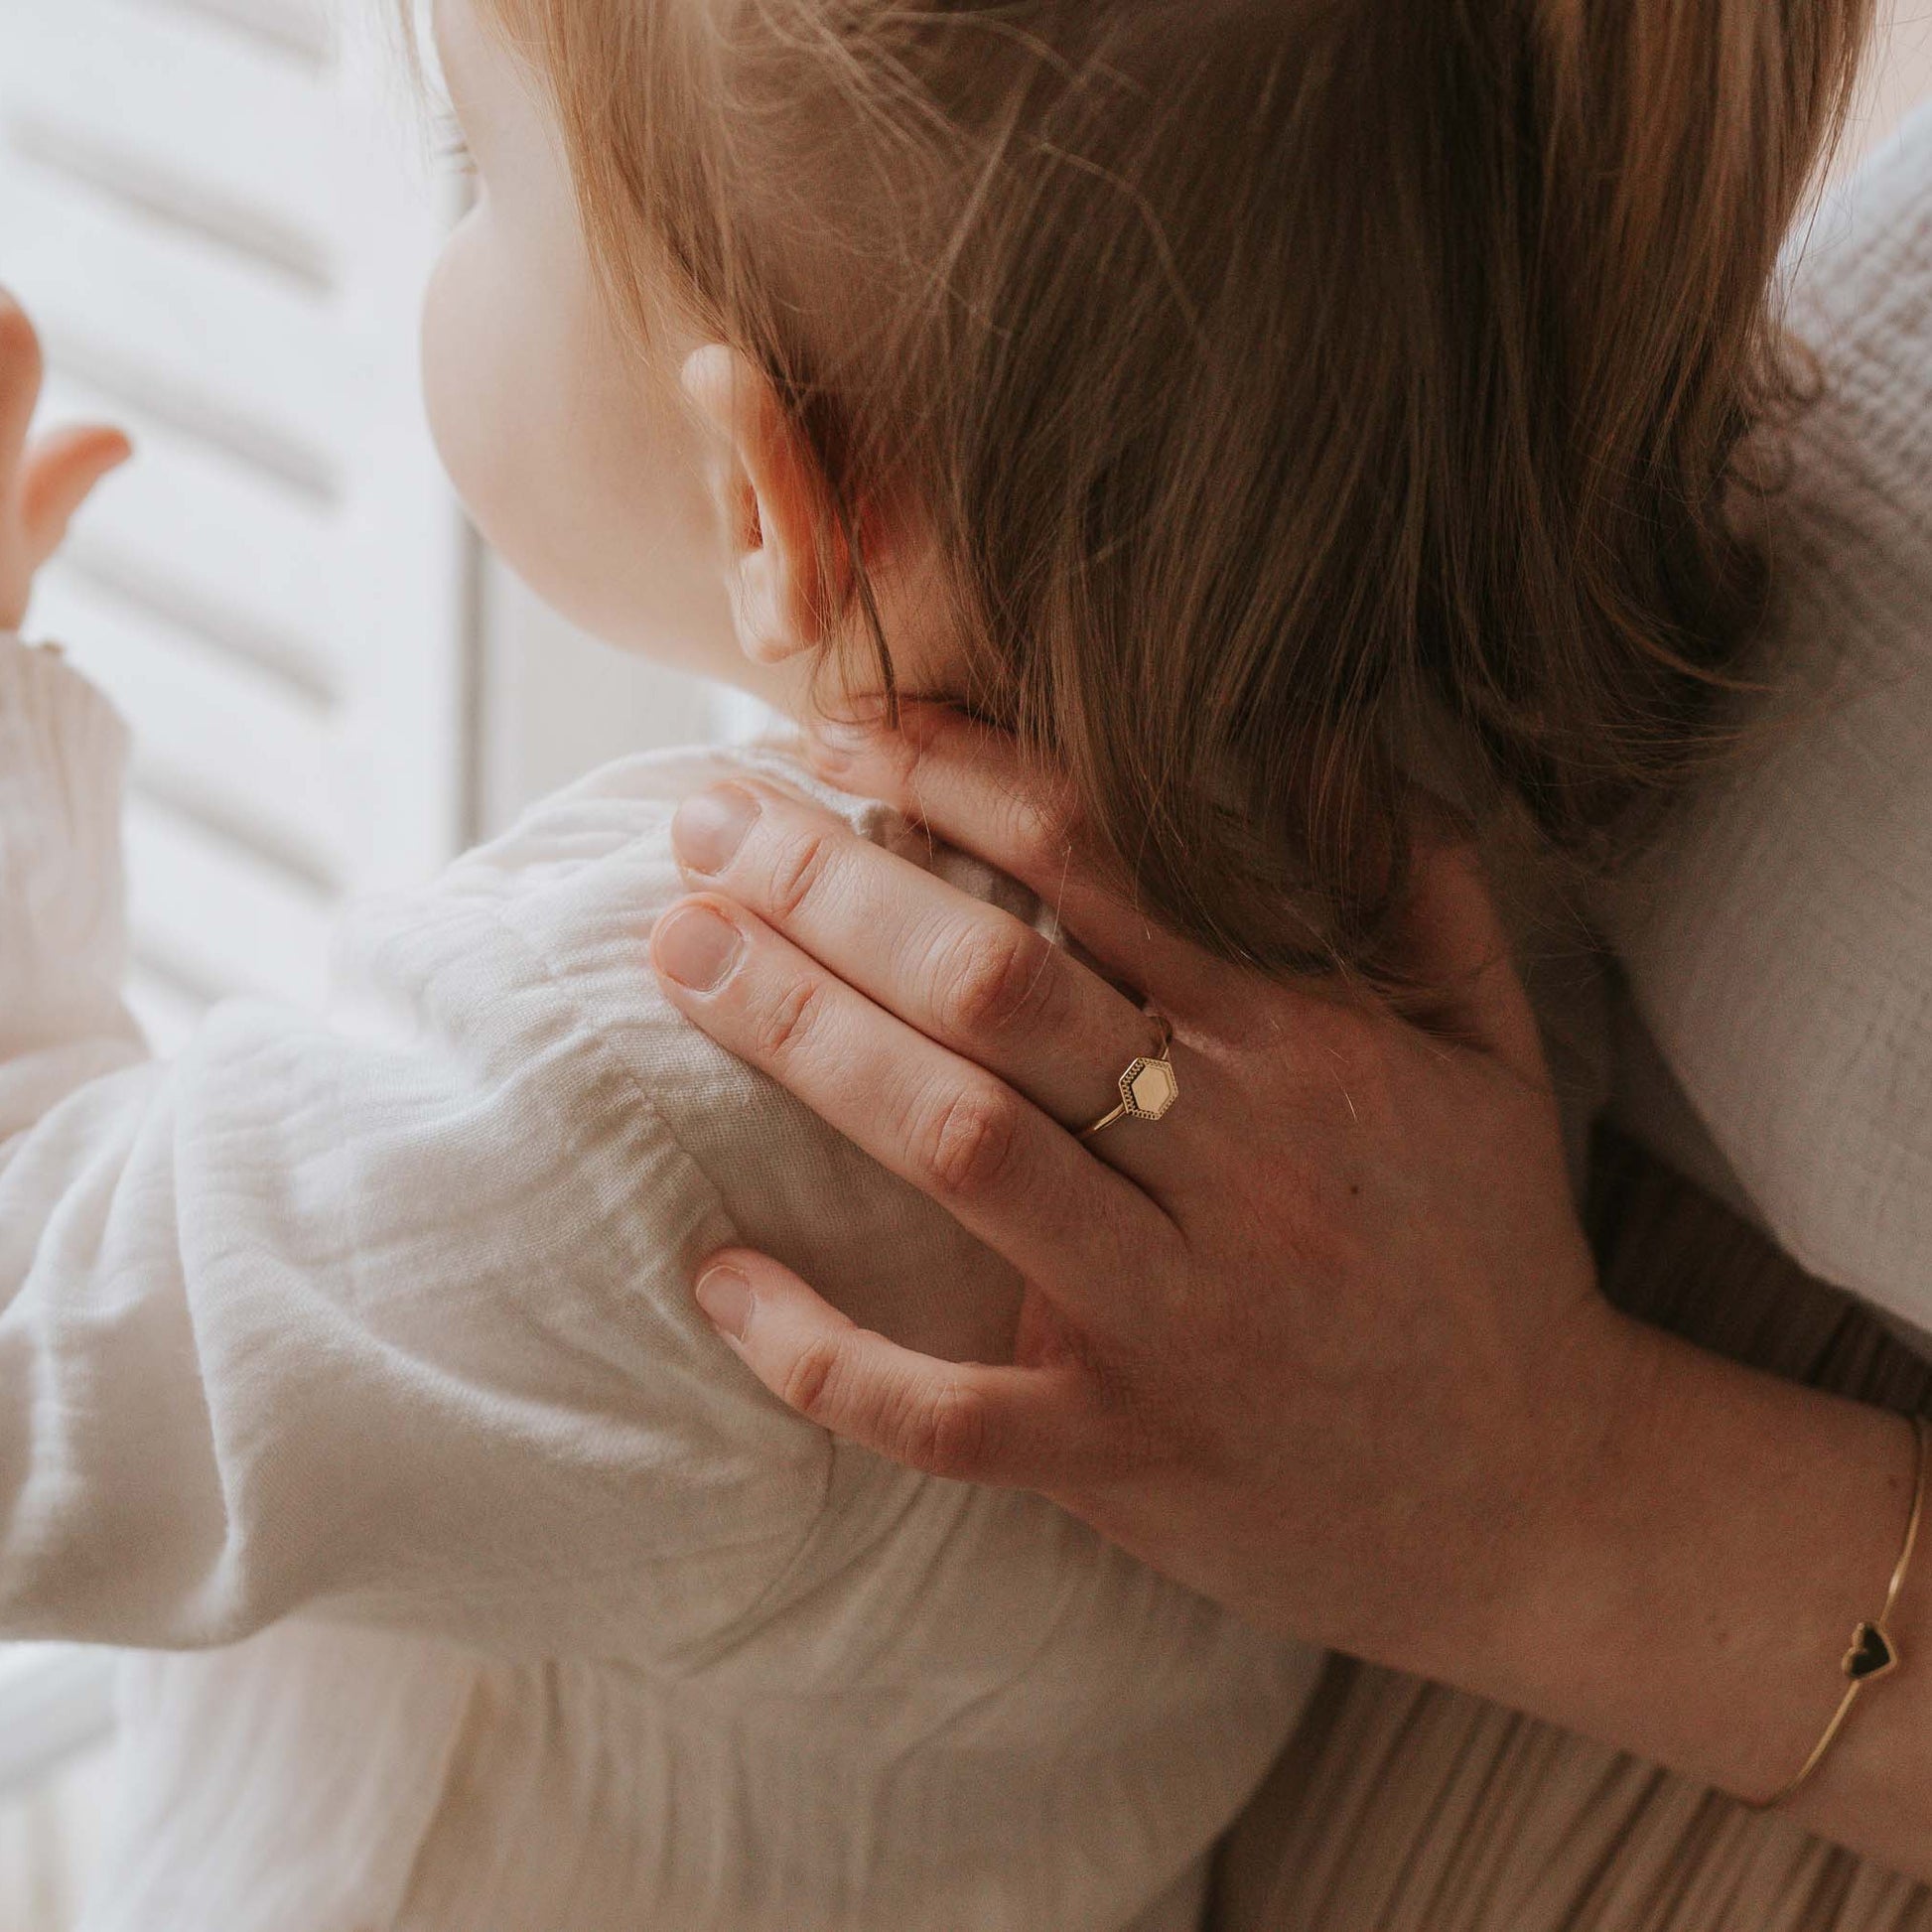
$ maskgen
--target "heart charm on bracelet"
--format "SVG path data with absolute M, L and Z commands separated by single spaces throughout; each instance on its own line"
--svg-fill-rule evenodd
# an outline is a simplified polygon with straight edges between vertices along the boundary
M 1844 1659 L 1844 1674 L 1855 1683 L 1872 1682 L 1888 1675 L 1899 1667 L 1900 1659 L 1890 1639 L 1882 1629 L 1868 1623 L 1861 1623 L 1855 1632 L 1853 1646 Z

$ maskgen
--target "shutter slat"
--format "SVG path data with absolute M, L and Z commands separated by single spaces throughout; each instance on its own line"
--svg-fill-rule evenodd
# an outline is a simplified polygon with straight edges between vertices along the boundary
M 345 896 L 417 882 L 452 853 L 465 824 L 470 625 L 468 542 L 429 446 L 417 391 L 415 309 L 447 212 L 421 180 L 418 132 L 396 111 L 404 95 L 375 22 L 322 0 L 0 0 L 0 274 L 37 316 L 50 351 L 49 419 L 120 421 L 137 440 L 136 462 L 102 485 L 40 590 L 33 627 L 61 638 L 118 701 L 136 736 L 128 850 L 138 1009 L 165 1049 L 211 1000 L 246 990 L 313 1003 L 324 995 L 331 927 Z
M 225 251 L 243 268 L 288 280 L 298 293 L 311 299 L 327 298 L 334 286 L 334 271 L 327 253 L 314 237 L 280 216 L 271 206 L 223 196 L 180 176 L 122 143 L 19 109 L 9 116 L 6 141 L 13 154 L 46 178 L 63 182 L 200 246 Z
M 346 631 L 341 516 L 263 489 L 249 472 L 137 411 L 56 374 L 48 390 L 48 421 L 112 420 L 136 441 L 137 459 L 104 483 L 77 526 L 63 557 L 77 571 L 152 609 L 158 620 L 182 625 L 324 707 L 341 699 L 345 674 L 334 641 Z
M 350 374 L 348 346 L 325 308 L 186 237 L 125 218 L 69 183 L 11 164 L 0 177 L 0 253 L 10 282 L 37 315 L 54 365 L 124 401 L 142 403 L 179 433 L 203 442 L 298 493 L 332 504 L 345 494 L 344 450 L 362 422 L 366 407 Z
M 302 235 L 328 259 L 352 242 L 332 192 L 340 131 L 322 72 L 264 57 L 259 44 L 208 11 L 157 6 L 150 0 L 9 0 L 5 37 L 11 56 L 0 81 L 0 99 L 17 115 L 69 130 L 99 149 L 147 160 L 217 207 L 262 208 L 276 225 Z
M 259 46 L 314 76 L 327 69 L 335 42 L 321 0 L 146 0 L 156 10 L 186 16 L 252 39 Z
M 319 1007 L 326 1001 L 330 942 L 336 902 L 293 880 L 290 875 L 138 793 L 130 803 L 127 830 L 131 936 L 139 960 L 160 963 L 183 984 L 222 994 L 257 993 Z
M 226 657 L 57 566 L 37 593 L 37 629 L 66 640 L 77 665 L 100 683 L 128 718 L 140 720 L 133 759 L 137 781 L 148 791 L 323 892 L 340 892 L 345 875 L 337 745 L 326 715 Z

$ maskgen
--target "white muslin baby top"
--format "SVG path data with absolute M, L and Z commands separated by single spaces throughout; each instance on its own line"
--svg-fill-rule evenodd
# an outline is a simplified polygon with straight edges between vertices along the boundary
M 359 913 L 343 946 L 346 981 L 380 1002 L 382 1023 L 351 1028 L 250 1002 L 220 1008 L 173 1063 L 152 1059 L 121 1003 L 120 724 L 70 667 L 5 638 L 0 664 L 0 1635 L 88 1638 L 170 1652 L 130 1666 L 125 1699 L 125 1793 L 88 1932 L 1177 1932 L 1197 1919 L 1204 1858 L 1291 1730 L 1319 1660 L 1254 1634 L 1037 1498 L 919 1477 L 835 1442 L 773 1401 L 706 1324 L 690 1293 L 696 1264 L 735 1240 L 779 1254 L 870 1325 L 954 1357 L 994 1357 L 1010 1343 L 1020 1283 L 942 1213 L 679 1019 L 657 990 L 644 950 L 654 915 L 682 892 L 668 837 L 677 800 L 714 777 L 749 769 L 807 790 L 874 837 L 1028 914 L 1016 888 L 914 839 L 892 813 L 818 789 L 778 755 L 682 754 L 620 762 L 551 802 L 421 892 Z

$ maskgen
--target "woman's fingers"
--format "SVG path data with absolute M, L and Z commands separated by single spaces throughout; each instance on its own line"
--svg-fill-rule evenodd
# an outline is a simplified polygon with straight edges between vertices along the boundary
M 1169 1011 L 1201 1013 L 1223 1004 L 1238 973 L 1157 925 L 1082 854 L 1065 789 L 1030 767 L 1014 739 L 942 705 L 907 704 L 898 730 L 825 722 L 814 728 L 807 742 L 813 767 L 831 783 L 892 804 L 941 838 L 1022 882 L 1039 897 L 1107 971 Z
M 701 1308 L 767 1389 L 808 1420 L 893 1460 L 929 1474 L 987 1484 L 1051 1490 L 1066 1483 L 1088 1458 L 1091 1401 L 1083 1375 L 1073 1365 L 1028 1368 L 954 1364 L 915 1353 L 852 1322 L 786 1269 L 757 1252 L 731 1251 L 712 1257 L 696 1289 Z
M 943 705 L 909 704 L 896 733 L 880 725 L 820 723 L 807 738 L 813 766 L 830 781 L 891 803 L 946 840 L 1021 880 L 1058 910 L 1065 925 L 1105 968 L 1169 1012 L 1219 1019 L 1255 1011 L 1251 977 L 1165 930 L 1132 905 L 1119 887 L 1083 857 L 1064 789 L 1031 769 L 1014 740 Z M 1439 1011 L 1443 1025 L 1533 1078 L 1542 1077 L 1541 1039 L 1475 851 L 1443 843 L 1420 852 L 1406 934 L 1406 963 L 1422 979 L 1445 990 Z M 1307 1009 L 1312 1017 L 1331 1001 Z
M 1077 1129 L 1095 1120 L 1119 1101 L 1118 1078 L 1131 1061 L 1160 1049 L 1160 1026 L 1106 982 L 1031 926 L 859 836 L 834 815 L 770 787 L 733 782 L 687 798 L 674 823 L 674 843 L 687 875 L 743 903 L 846 982 L 936 1041 L 1009 1081 L 1060 1123 Z M 1138 1178 L 1152 1179 L 1174 1153 L 1172 1134 L 1185 1119 L 1178 1113 L 1159 1143 L 1130 1121 L 1111 1133 L 1103 1154 Z
M 51 557 L 65 539 L 70 520 L 102 479 L 132 456 L 132 444 L 123 432 L 112 426 L 93 424 L 65 427 L 49 433 L 32 447 L 21 483 L 21 512 L 31 559 L 36 568 Z
M 1130 1318 L 1114 1285 L 1131 1256 L 1137 1278 L 1178 1241 L 1172 1223 L 1148 1195 L 1101 1162 L 1004 1082 L 888 1014 L 744 908 L 709 896 L 678 902 L 659 919 L 651 937 L 652 958 L 668 997 L 719 1044 L 777 1080 L 851 1141 L 932 1198 L 1029 1278 L 1051 1280 L 1064 1305 L 1111 1327 Z

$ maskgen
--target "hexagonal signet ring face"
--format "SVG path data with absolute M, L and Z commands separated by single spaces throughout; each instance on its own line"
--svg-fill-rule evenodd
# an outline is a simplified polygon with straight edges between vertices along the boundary
M 1178 1082 L 1173 1066 L 1165 1059 L 1136 1059 L 1121 1077 L 1120 1086 L 1125 1111 L 1130 1117 L 1145 1121 L 1159 1121 L 1172 1109 L 1178 1097 Z

